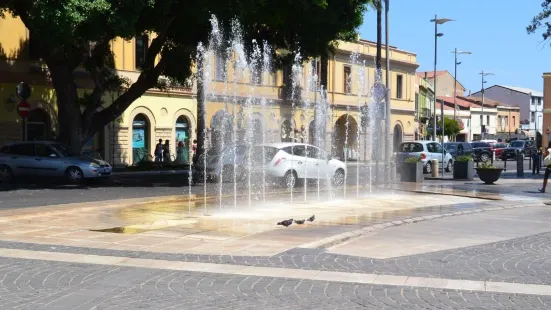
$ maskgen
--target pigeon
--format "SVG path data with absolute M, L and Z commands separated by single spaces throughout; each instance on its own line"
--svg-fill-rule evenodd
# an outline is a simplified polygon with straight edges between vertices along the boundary
M 296 220 L 294 221 L 295 223 L 300 225 L 305 223 L 305 222 L 304 218 L 303 220 Z
M 290 220 L 285 220 L 277 223 L 277 225 L 281 225 L 286 227 L 290 226 L 293 222 L 293 219 L 288 219 Z
M 315 220 L 315 215 L 312 215 L 311 217 L 307 219 L 307 221 L 312 222 Z

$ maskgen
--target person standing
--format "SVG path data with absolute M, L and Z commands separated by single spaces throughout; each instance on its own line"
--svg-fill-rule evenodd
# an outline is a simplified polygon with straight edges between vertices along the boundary
M 165 140 L 165 142 L 163 146 L 163 162 L 167 163 L 170 162 L 170 142 L 169 140 Z
M 539 149 L 534 152 L 533 151 L 532 158 L 533 163 L 532 166 L 532 173 L 534 176 L 537 172 L 538 176 L 540 173 L 540 168 L 541 164 L 540 159 L 541 153 L 540 149 Z
M 177 155 L 175 160 L 176 164 L 183 164 L 185 163 L 184 156 L 184 145 L 183 141 L 179 141 L 178 144 L 176 152 Z
M 161 139 L 159 139 L 155 149 L 155 161 L 156 163 L 160 163 L 162 162 L 163 150 L 163 140 Z
M 543 185 L 541 189 L 538 190 L 542 193 L 545 193 L 547 184 L 548 183 L 548 179 L 551 174 L 551 159 L 550 155 L 551 151 L 551 141 L 548 142 L 547 150 L 543 153 L 544 158 L 543 163 L 546 168 L 544 175 Z

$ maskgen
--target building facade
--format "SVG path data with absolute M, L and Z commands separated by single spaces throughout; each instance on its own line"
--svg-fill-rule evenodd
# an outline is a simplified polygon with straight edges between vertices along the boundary
M 434 89 L 432 84 L 422 77 L 418 75 L 416 77 L 416 94 L 415 100 L 416 120 L 418 124 L 418 129 L 415 135 L 415 140 L 424 139 L 429 134 L 427 130 L 428 121 L 429 121 L 434 112 Z
M 464 95 L 466 90 L 464 86 L 460 82 L 455 80 L 454 76 L 446 70 L 436 71 L 436 95 L 439 96 L 453 97 L 456 93 L 458 97 Z M 422 72 L 418 72 L 417 75 L 425 79 L 433 85 L 434 85 L 434 71 L 424 71 Z M 456 91 L 454 92 L 455 87 Z
M 484 92 L 485 98 L 492 99 L 510 106 L 516 106 L 520 108 L 520 118 L 518 121 L 522 128 L 528 135 L 533 137 L 536 131 L 541 133 L 543 126 L 543 93 L 539 91 L 525 88 L 502 85 L 495 85 L 485 89 Z M 474 93 L 471 96 L 481 97 L 481 91 Z
M 207 145 L 211 147 L 231 142 L 250 143 L 293 141 L 314 143 L 313 136 L 314 107 L 320 93 L 302 91 L 300 100 L 289 98 L 285 69 L 255 77 L 256 82 L 252 83 L 251 72 L 240 72 L 239 80 L 231 81 L 222 75 L 233 76 L 231 59 L 220 60 L 213 56 L 210 75 L 212 79 L 206 103 Z M 85 149 L 96 150 L 105 159 L 116 165 L 131 165 L 152 157 L 158 139 L 169 140 L 173 154 L 178 142 L 183 142 L 187 159 L 191 158 L 191 143 L 197 136 L 197 112 L 196 85 L 188 87 L 173 85 L 166 91 L 151 89 L 133 103 L 122 115 L 86 144 Z M 375 68 L 373 60 L 376 53 L 376 43 L 364 40 L 353 42 L 340 42 L 336 50 L 329 60 L 327 98 L 330 108 L 327 117 L 324 140 L 328 152 L 338 157 L 354 160 L 369 160 L 373 152 L 371 148 L 373 132 L 383 130 L 366 124 L 362 126 L 361 107 L 373 105 L 370 92 L 375 80 Z M 32 109 L 28 121 L 27 130 L 29 139 L 54 139 L 58 130 L 55 92 L 45 75 L 46 67 L 30 55 L 23 57 L 17 53 L 21 43 L 29 41 L 29 33 L 19 19 L 8 16 L 0 20 L 1 29 L 14 29 L 0 34 L 0 41 L 8 59 L 0 65 L 0 98 L 5 113 L 0 113 L 0 144 L 22 140 L 24 129 L 15 109 L 18 100 L 15 95 L 15 86 L 24 80 L 31 85 L 34 94 L 29 100 Z M 391 138 L 394 146 L 406 140 L 413 140 L 418 130 L 415 103 L 415 73 L 418 66 L 415 54 L 390 46 Z M 145 35 L 130 40 L 114 39 L 111 45 L 118 73 L 132 82 L 138 78 L 140 64 L 153 37 Z M 303 64 L 302 85 L 311 84 L 311 61 Z M 81 94 L 91 91 L 93 85 L 85 78 L 77 83 Z M 107 94 L 103 100 L 109 105 L 120 94 Z M 359 61 L 352 62 L 352 54 L 358 55 Z M 383 64 L 386 56 L 383 48 Z M 255 98 L 251 105 L 250 98 Z

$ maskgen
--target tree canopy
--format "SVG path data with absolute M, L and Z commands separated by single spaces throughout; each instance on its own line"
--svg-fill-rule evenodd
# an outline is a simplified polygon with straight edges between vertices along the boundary
M 198 43 L 207 41 L 211 30 L 210 17 L 217 16 L 221 29 L 228 33 L 234 19 L 241 23 L 245 43 L 265 41 L 275 49 L 300 50 L 302 57 L 317 56 L 327 50 L 329 43 L 337 39 L 352 39 L 362 22 L 363 14 L 371 0 L 296 0 L 292 1 L 270 0 L 99 0 L 0 0 L 1 13 L 19 17 L 31 33 L 34 53 L 47 65 L 57 99 L 60 130 L 58 139 L 70 145 L 77 152 L 86 141 L 110 122 L 118 117 L 137 99 L 149 89 L 158 86 L 159 76 L 165 76 L 179 83 L 186 83 L 192 75 L 191 69 L 194 62 Z M 154 37 L 148 49 L 138 79 L 130 84 L 116 74 L 110 42 L 117 37 L 129 39 L 147 33 L 155 33 Z M 95 87 L 83 98 L 79 98 L 74 73 L 77 68 L 85 68 Z M 112 104 L 106 107 L 102 99 L 106 93 L 114 90 L 122 91 Z
M 533 17 L 532 21 L 526 29 L 529 34 L 533 34 L 539 29 L 543 27 L 544 28 L 542 34 L 543 39 L 546 40 L 551 37 L 551 24 L 548 20 L 551 15 L 551 0 L 544 0 L 541 5 L 542 7 L 542 12 Z

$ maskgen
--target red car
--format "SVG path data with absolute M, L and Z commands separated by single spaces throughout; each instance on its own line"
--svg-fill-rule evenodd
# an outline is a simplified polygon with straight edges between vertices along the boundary
M 497 143 L 492 143 L 493 148 L 496 160 L 501 158 L 502 151 L 503 153 L 504 148 L 506 148 L 508 144 L 499 142 Z

